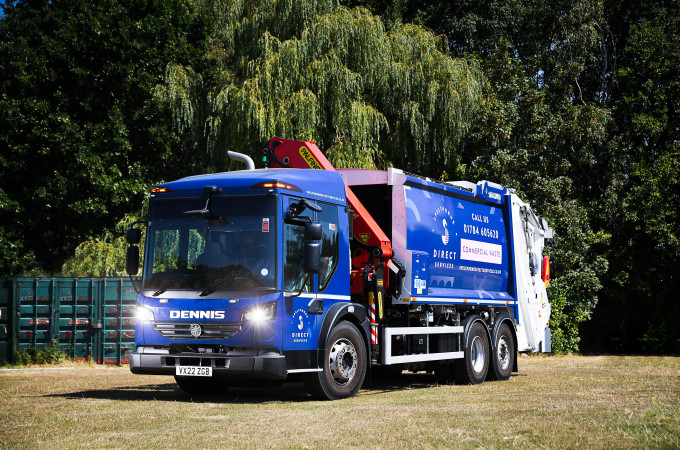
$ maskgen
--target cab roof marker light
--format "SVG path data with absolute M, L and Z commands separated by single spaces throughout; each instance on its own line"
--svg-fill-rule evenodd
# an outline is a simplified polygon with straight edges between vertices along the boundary
M 258 183 L 250 187 L 253 189 L 284 189 L 297 192 L 303 192 L 300 188 L 294 185 L 288 184 L 278 181 L 267 181 L 265 182 Z

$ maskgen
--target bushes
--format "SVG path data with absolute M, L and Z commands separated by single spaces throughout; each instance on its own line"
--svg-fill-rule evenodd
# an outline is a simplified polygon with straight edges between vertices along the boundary
M 31 347 L 27 349 L 18 349 L 14 351 L 14 363 L 19 365 L 42 364 L 58 364 L 65 361 L 68 357 L 66 351 L 59 347 L 57 340 L 52 340 L 48 346 L 40 348 Z

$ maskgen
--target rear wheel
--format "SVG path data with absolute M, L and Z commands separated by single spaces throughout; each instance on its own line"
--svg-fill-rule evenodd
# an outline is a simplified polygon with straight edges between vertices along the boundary
M 208 395 L 212 394 L 217 395 L 224 393 L 228 387 L 228 384 L 223 380 L 212 378 L 175 376 L 175 380 L 181 390 L 187 394 L 198 395 Z
M 491 379 L 496 380 L 506 380 L 510 378 L 515 363 L 516 351 L 514 342 L 511 331 L 508 325 L 504 322 L 500 327 L 496 335 L 493 350 L 493 369 L 489 374 Z
M 490 352 L 489 349 L 489 339 L 484 325 L 479 322 L 474 322 L 468 330 L 464 352 L 464 358 L 460 360 L 456 360 L 453 365 L 453 372 L 454 378 L 457 384 L 478 384 L 483 382 L 486 378 L 489 367 Z
M 323 371 L 309 374 L 304 383 L 315 398 L 332 400 L 346 398 L 356 395 L 363 383 L 365 377 L 367 364 L 365 347 L 364 342 L 356 327 L 349 322 L 343 321 L 334 327 L 329 337 L 325 351 Z

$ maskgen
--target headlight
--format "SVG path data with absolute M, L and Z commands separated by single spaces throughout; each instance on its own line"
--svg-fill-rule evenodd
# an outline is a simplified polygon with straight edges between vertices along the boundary
M 153 322 L 155 318 L 153 311 L 150 309 L 141 305 L 137 305 L 136 311 L 135 315 L 138 322 L 145 322 L 143 321 Z
M 242 320 L 250 322 L 262 322 L 273 321 L 276 317 L 276 302 L 268 302 L 270 303 L 259 304 L 252 307 L 243 314 Z

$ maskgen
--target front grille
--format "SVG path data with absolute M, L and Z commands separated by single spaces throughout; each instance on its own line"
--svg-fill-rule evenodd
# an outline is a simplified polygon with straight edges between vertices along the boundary
M 154 322 L 154 330 L 163 336 L 170 339 L 180 339 L 185 340 L 189 339 L 208 340 L 220 340 L 230 338 L 242 330 L 242 322 L 213 323 L 198 323 L 201 327 L 202 331 L 201 335 L 197 338 L 191 335 L 190 328 L 192 323 L 188 322 Z

